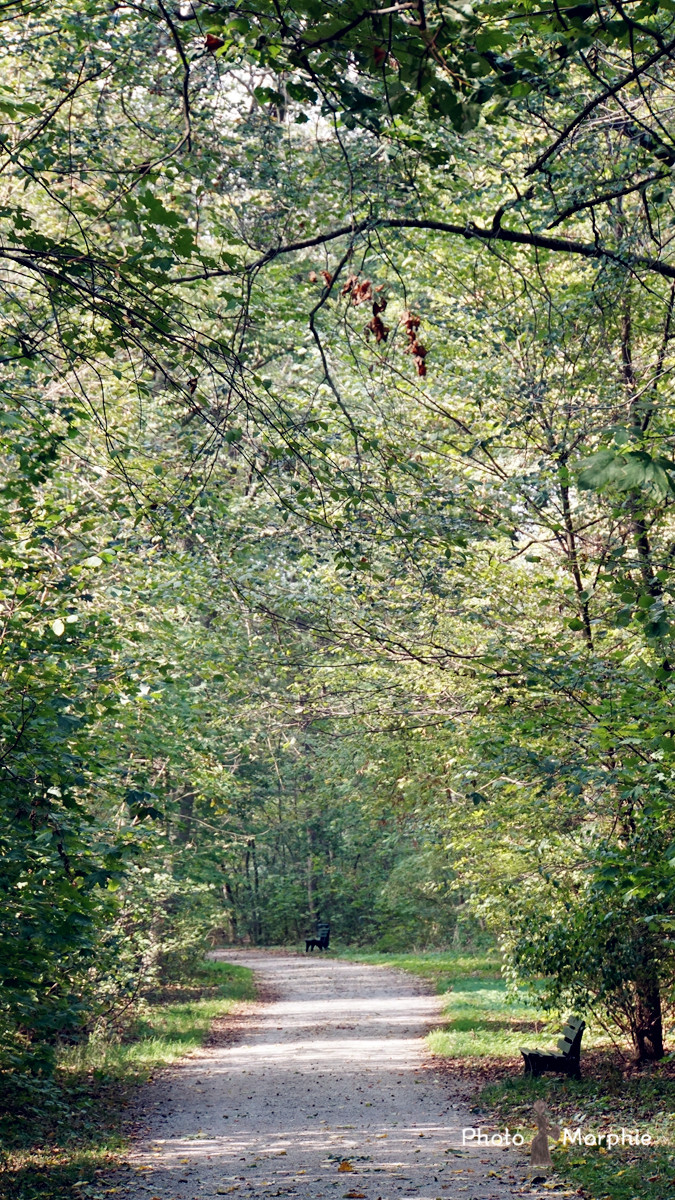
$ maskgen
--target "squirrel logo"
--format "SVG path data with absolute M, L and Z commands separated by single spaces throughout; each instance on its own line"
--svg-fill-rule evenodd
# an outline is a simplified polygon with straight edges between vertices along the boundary
M 556 1139 L 560 1136 L 560 1128 L 549 1121 L 549 1116 L 545 1100 L 539 1099 L 533 1105 L 534 1115 L 538 1130 L 532 1141 L 530 1155 L 531 1165 L 537 1167 L 549 1167 L 553 1166 L 549 1146 L 549 1137 Z

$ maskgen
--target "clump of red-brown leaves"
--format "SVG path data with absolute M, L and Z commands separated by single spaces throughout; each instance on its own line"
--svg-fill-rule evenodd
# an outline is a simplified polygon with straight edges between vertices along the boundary
M 327 288 L 331 286 L 333 279 L 332 274 L 326 270 L 321 270 L 319 273 L 322 277 Z M 316 271 L 310 271 L 308 276 L 309 282 L 314 283 L 319 279 Z
M 371 281 L 366 279 L 360 281 L 357 275 L 350 275 L 341 289 L 341 295 L 350 295 L 353 306 L 358 306 L 365 302 L 372 302 L 372 310 L 373 316 L 366 326 L 366 336 L 373 334 L 377 343 L 386 342 L 391 328 L 383 323 L 380 315 L 386 308 L 388 302 L 385 298 L 377 299 L 373 298 L 373 287 Z M 382 290 L 382 285 L 378 285 L 374 290 L 378 292 Z
M 341 289 L 341 295 L 350 295 L 353 306 L 357 306 L 364 302 L 372 301 L 372 283 L 368 278 L 360 281 L 358 275 L 350 275 Z M 374 289 L 381 290 L 381 287 Z
M 427 370 L 425 360 L 427 349 L 418 339 L 417 335 L 421 322 L 421 317 L 407 310 L 403 315 L 402 321 L 408 341 L 404 352 L 412 356 L 419 376 L 426 376 Z
M 386 342 L 391 327 L 385 326 L 379 314 L 385 310 L 387 302 L 384 298 L 379 301 L 374 301 L 372 308 L 373 316 L 371 320 L 366 326 L 366 335 L 368 336 L 371 331 L 374 335 L 377 343 Z
M 391 328 L 384 324 L 380 314 L 386 309 L 387 299 L 375 297 L 373 293 L 381 292 L 383 285 L 374 286 L 369 279 L 360 279 L 358 274 L 350 274 L 341 289 L 341 296 L 349 296 L 352 306 L 357 307 L 364 303 L 371 303 L 373 316 L 365 328 L 367 338 L 372 333 L 377 344 L 386 342 Z M 419 341 L 418 332 L 421 322 L 420 316 L 408 310 L 403 313 L 402 322 L 407 338 L 407 343 L 404 352 L 411 355 L 419 376 L 423 377 L 427 375 L 426 359 L 428 349 Z M 334 278 L 326 269 L 319 272 L 322 277 L 326 287 L 330 287 Z M 318 273 L 312 270 L 307 278 L 313 283 L 318 281 Z

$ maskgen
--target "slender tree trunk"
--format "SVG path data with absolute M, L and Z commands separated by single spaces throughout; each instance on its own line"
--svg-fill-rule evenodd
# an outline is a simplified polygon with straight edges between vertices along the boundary
M 646 983 L 636 985 L 636 1015 L 634 1035 L 634 1042 L 640 1061 L 657 1061 L 664 1057 L 662 1014 L 660 991 L 658 980 L 652 980 Z
M 250 842 L 253 866 L 254 882 L 254 937 L 257 944 L 262 940 L 262 924 L 260 914 L 259 877 L 255 839 L 253 837 Z
M 246 894 L 249 899 L 250 900 L 252 893 L 250 878 L 250 841 L 247 845 L 245 857 Z M 249 943 L 251 940 L 251 928 L 252 922 L 247 919 L 247 936 Z M 253 907 L 251 903 L 251 911 Z
M 192 819 L 194 811 L 195 792 L 188 785 L 178 793 L 177 797 L 179 806 L 178 811 L 178 818 L 176 830 L 176 842 L 182 845 L 186 845 L 190 842 L 192 833 Z
M 566 551 L 568 567 L 572 575 L 579 608 L 579 615 L 583 628 L 583 636 L 589 649 L 593 650 L 593 640 L 588 601 L 584 588 L 580 567 L 578 550 L 569 495 L 569 486 L 565 483 L 560 483 L 560 490 L 561 503 L 566 537 Z M 561 462 L 561 466 L 567 469 L 565 463 Z
M 237 911 L 234 893 L 229 882 L 225 881 L 224 888 L 225 895 L 230 906 L 228 913 L 228 918 L 230 926 L 230 936 L 232 941 L 236 943 L 238 937 L 237 922 Z
M 636 936 L 642 939 L 640 946 L 640 963 L 634 984 L 635 998 L 635 1012 L 633 1026 L 633 1041 L 640 1061 L 656 1061 L 664 1057 L 662 1010 L 658 968 L 649 938 L 636 930 Z
M 307 826 L 307 841 L 308 845 L 307 864 L 307 892 L 309 916 L 313 922 L 316 918 L 316 914 L 314 894 L 313 847 L 312 830 Z

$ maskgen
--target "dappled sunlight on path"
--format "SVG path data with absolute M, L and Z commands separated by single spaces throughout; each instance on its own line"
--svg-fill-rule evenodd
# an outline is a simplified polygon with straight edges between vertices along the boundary
M 466 1103 L 435 1070 L 425 1050 L 424 1035 L 440 1021 L 440 1000 L 421 981 L 400 971 L 327 959 L 260 951 L 222 951 L 218 956 L 253 969 L 271 1001 L 249 1006 L 227 1045 L 214 1045 L 195 1054 L 146 1089 L 147 1135 L 129 1157 L 129 1173 L 119 1181 L 119 1199 L 198 1200 L 219 1195 L 317 1197 L 387 1200 L 450 1198 L 499 1200 L 522 1194 L 525 1160 L 514 1150 L 462 1146 L 462 1128 L 477 1124 Z

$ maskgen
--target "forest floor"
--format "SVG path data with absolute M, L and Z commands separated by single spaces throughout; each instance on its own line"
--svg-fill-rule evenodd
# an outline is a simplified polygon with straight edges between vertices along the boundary
M 519 1195 L 544 1196 L 563 1191 L 552 1178 L 532 1178 L 525 1154 L 517 1149 L 464 1145 L 462 1130 L 478 1123 L 471 1106 L 474 1086 L 466 1077 L 452 1078 L 435 1067 L 424 1038 L 441 1021 L 442 1002 L 429 983 L 394 968 L 272 951 L 223 951 L 218 956 L 254 970 L 261 1001 L 216 1024 L 211 1041 L 143 1091 L 136 1106 L 146 1126 L 111 1183 L 118 1200 L 200 1200 L 230 1194 L 237 1198 L 287 1196 L 303 1200 L 337 1197 L 352 1200 L 436 1200 L 502 1200 Z

